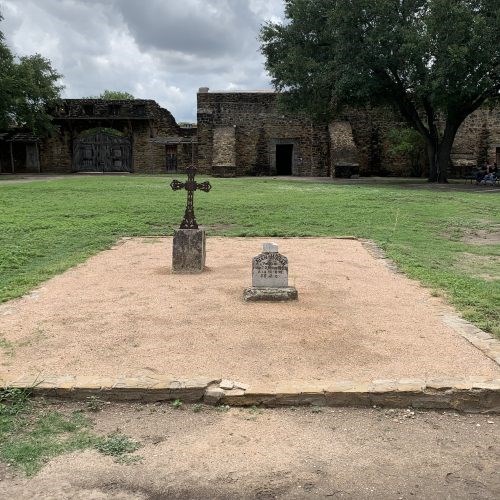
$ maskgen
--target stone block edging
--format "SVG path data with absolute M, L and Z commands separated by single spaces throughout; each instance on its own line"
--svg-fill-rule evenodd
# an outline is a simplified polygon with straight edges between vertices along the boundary
M 439 379 L 417 379 L 375 380 L 368 382 L 344 381 L 319 381 L 315 382 L 291 381 L 275 384 L 254 386 L 227 379 L 198 378 L 194 379 L 173 379 L 169 377 L 146 377 L 124 378 L 71 376 L 48 377 L 27 376 L 16 379 L 1 381 L 4 387 L 25 388 L 31 390 L 33 395 L 85 401 L 90 395 L 111 401 L 124 401 L 151 402 L 180 400 L 186 403 L 201 403 L 218 405 L 279 407 L 286 406 L 346 406 L 367 407 L 375 405 L 398 408 L 447 409 L 469 412 L 500 413 L 500 379 L 493 380 L 482 377 Z
M 490 334 L 482 330 L 458 315 L 450 312 L 446 312 L 442 314 L 442 321 L 451 328 L 500 366 L 500 341 Z M 392 271 L 401 274 L 395 263 L 387 257 L 385 253 L 376 243 L 371 240 L 364 239 L 360 239 L 363 246 L 374 258 L 383 260 L 386 267 Z

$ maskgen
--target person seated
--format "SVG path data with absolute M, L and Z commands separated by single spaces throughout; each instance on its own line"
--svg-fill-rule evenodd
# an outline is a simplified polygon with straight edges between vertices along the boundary
M 476 183 L 479 184 L 484 181 L 484 177 L 488 174 L 486 165 L 484 165 L 477 171 L 476 176 Z
M 481 181 L 479 182 L 482 184 L 490 185 L 494 185 L 495 184 L 497 179 L 496 168 L 496 164 L 494 165 L 489 165 L 489 163 L 486 167 L 486 172 Z

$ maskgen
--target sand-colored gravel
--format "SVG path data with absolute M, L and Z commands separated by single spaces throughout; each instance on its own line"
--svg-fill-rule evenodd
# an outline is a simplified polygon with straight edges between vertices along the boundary
M 262 383 L 289 380 L 363 380 L 410 377 L 482 376 L 499 377 L 500 367 L 443 323 L 442 313 L 450 310 L 425 288 L 388 268 L 383 260 L 373 257 L 359 241 L 346 239 L 308 238 L 276 239 L 281 252 L 289 258 L 290 283 L 299 290 L 299 301 L 292 303 L 245 303 L 242 299 L 242 290 L 251 284 L 251 260 L 261 249 L 264 238 L 209 238 L 207 242 L 207 271 L 200 275 L 174 275 L 170 273 L 172 239 L 126 239 L 113 248 L 50 280 L 30 295 L 0 306 L 0 335 L 2 342 L 0 374 L 10 379 L 22 374 L 129 376 L 162 374 L 182 378 L 205 376 L 218 378 L 225 377 L 251 383 Z
M 500 496 L 500 415 L 480 415 L 383 409 L 325 408 L 290 408 L 269 410 L 232 408 L 226 412 L 213 408 L 205 408 L 195 413 L 192 406 L 184 405 L 176 411 L 168 404 L 155 405 L 109 404 L 100 412 L 83 414 L 96 422 L 91 431 L 102 436 L 119 431 L 141 444 L 134 456 L 139 460 L 126 465 L 93 450 L 60 456 L 49 462 L 34 478 L 25 478 L 22 473 L 0 464 L 0 498 L 7 500 L 192 500 L 206 499 L 227 500 L 302 500 L 306 499 L 343 500 L 498 500 Z M 85 404 L 65 404 L 48 407 L 69 414 L 74 410 L 86 411 Z

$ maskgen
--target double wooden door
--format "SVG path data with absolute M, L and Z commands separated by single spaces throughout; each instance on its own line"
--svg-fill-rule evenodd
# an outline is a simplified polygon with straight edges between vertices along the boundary
M 73 150 L 73 170 L 79 172 L 129 172 L 132 170 L 131 161 L 131 143 L 129 138 L 115 135 L 106 132 L 100 131 L 89 135 L 83 135 L 75 140 Z

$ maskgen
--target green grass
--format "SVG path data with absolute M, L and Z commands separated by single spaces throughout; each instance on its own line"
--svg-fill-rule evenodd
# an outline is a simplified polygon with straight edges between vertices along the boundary
M 208 228 L 208 235 L 245 236 L 353 236 L 371 239 L 378 243 L 406 274 L 445 296 L 469 319 L 482 328 L 500 335 L 500 249 L 498 245 L 480 245 L 464 243 L 463 237 L 478 231 L 500 231 L 500 193 L 474 192 L 406 187 L 388 184 L 345 184 L 280 180 L 269 178 L 212 179 L 213 190 L 209 193 L 196 193 L 195 200 L 197 220 Z M 186 194 L 170 190 L 168 176 L 95 176 L 14 184 L 10 181 L 0 182 L 0 302 L 19 296 L 44 280 L 84 260 L 89 256 L 112 245 L 121 236 L 154 235 L 170 235 L 182 217 Z
M 139 445 L 128 437 L 120 434 L 112 434 L 108 436 L 99 436 L 92 431 L 92 423 L 82 412 L 77 411 L 67 414 L 49 409 L 39 402 L 35 404 L 29 397 L 29 391 L 12 388 L 0 389 L 0 460 L 20 469 L 30 476 L 36 473 L 48 460 L 61 454 L 88 449 L 95 449 L 103 454 L 111 456 L 120 463 L 128 464 L 138 461 L 141 457 L 128 455 L 138 449 Z

